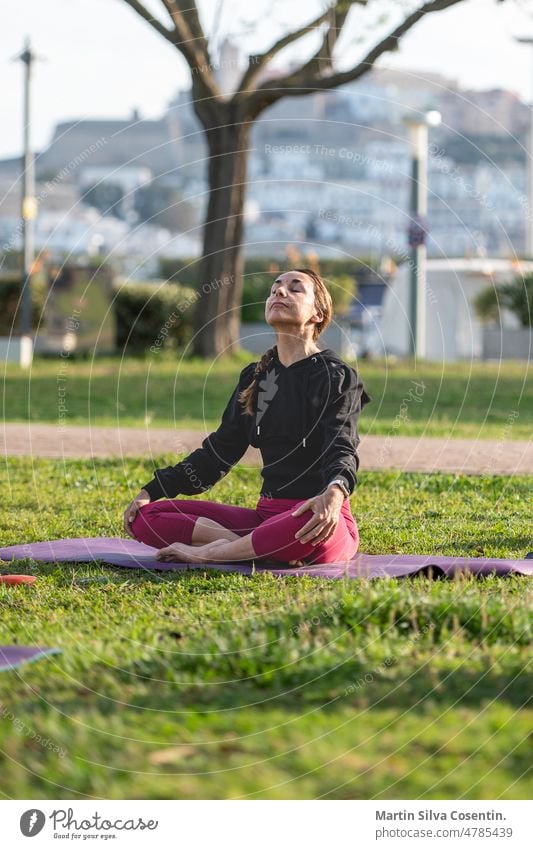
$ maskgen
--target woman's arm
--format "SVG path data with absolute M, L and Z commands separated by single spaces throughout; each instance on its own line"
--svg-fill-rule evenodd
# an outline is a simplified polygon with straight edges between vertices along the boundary
M 244 454 L 249 444 L 242 407 L 238 402 L 238 394 L 251 382 L 256 363 L 251 363 L 241 371 L 238 383 L 224 411 L 219 428 L 204 439 L 201 446 L 176 465 L 156 470 L 153 479 L 142 487 L 153 501 L 163 497 L 172 498 L 179 494 L 194 495 L 205 491 L 218 482 Z
M 310 541 L 315 545 L 325 541 L 333 535 L 337 526 L 345 496 L 338 486 L 325 489 L 333 479 L 342 479 L 350 495 L 353 491 L 357 482 L 356 474 L 359 464 L 357 449 L 359 438 L 357 428 L 358 417 L 363 406 L 372 400 L 365 390 L 355 370 L 344 364 L 327 373 L 325 383 L 322 387 L 323 409 L 319 420 L 323 436 L 323 446 L 321 458 L 321 469 L 324 488 L 323 492 L 305 501 L 297 507 L 291 516 L 299 516 L 310 509 L 313 514 L 306 524 L 296 533 L 295 538 L 304 543 Z
M 334 478 L 342 478 L 349 493 L 353 492 L 357 483 L 357 472 L 359 465 L 357 450 L 360 440 L 358 432 L 358 420 L 362 407 L 372 400 L 365 390 L 356 370 L 344 363 L 328 373 L 324 390 L 324 406 L 320 419 L 323 441 L 321 467 L 324 489 Z

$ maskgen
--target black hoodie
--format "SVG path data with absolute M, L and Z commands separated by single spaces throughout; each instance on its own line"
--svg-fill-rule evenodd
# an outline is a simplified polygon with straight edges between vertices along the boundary
M 332 479 L 342 476 L 351 494 L 357 482 L 356 474 L 359 464 L 357 449 L 360 440 L 356 429 L 361 408 L 372 399 L 366 392 L 356 370 L 342 361 L 334 351 L 327 348 L 284 367 L 276 354 L 260 379 L 254 415 L 242 414 L 243 406 L 237 401 L 239 393 L 251 383 L 257 362 L 250 363 L 241 372 L 238 383 L 224 411 L 219 428 L 204 439 L 202 445 L 177 465 L 156 470 L 153 480 L 143 486 L 152 501 L 162 497 L 173 498 L 178 494 L 193 495 L 206 491 L 220 480 L 242 457 L 249 445 L 259 448 L 263 461 L 261 495 L 274 498 L 307 498 L 320 494 Z

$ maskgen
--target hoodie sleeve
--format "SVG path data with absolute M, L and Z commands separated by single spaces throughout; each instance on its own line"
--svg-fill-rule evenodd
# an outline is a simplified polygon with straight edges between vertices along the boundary
M 372 400 L 365 390 L 356 370 L 346 364 L 343 364 L 328 372 L 326 385 L 324 391 L 324 406 L 320 421 L 322 429 L 323 441 L 321 468 L 324 488 L 336 477 L 343 478 L 351 495 L 354 490 L 357 482 L 357 472 L 359 465 L 357 450 L 360 440 L 358 433 L 358 420 L 362 407 Z
M 242 407 L 238 400 L 239 393 L 251 383 L 256 363 L 251 363 L 242 370 L 236 387 L 223 413 L 220 427 L 204 439 L 201 446 L 176 465 L 156 470 L 153 479 L 142 487 L 147 491 L 152 502 L 163 497 L 172 498 L 179 494 L 194 495 L 206 491 L 219 481 L 244 454 L 249 444 Z

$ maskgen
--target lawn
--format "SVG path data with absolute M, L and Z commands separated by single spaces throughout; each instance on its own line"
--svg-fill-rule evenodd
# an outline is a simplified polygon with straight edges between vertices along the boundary
M 92 362 L 87 360 L 37 358 L 28 373 L 10 365 L 5 369 L 2 405 L 4 421 L 58 422 L 60 401 L 67 407 L 61 424 L 79 424 L 194 428 L 212 430 L 218 426 L 221 414 L 236 384 L 240 369 L 258 357 L 245 352 L 228 361 L 220 361 L 207 370 L 204 360 L 188 360 L 158 353 L 146 358 L 106 358 Z M 530 439 L 533 396 L 527 362 L 418 364 L 390 361 L 355 363 L 374 402 L 365 408 L 360 425 L 360 433 L 504 439 Z
M 0 676 L 1 792 L 14 798 L 235 798 L 526 799 L 532 796 L 530 735 L 533 716 L 530 706 L 531 582 L 523 578 L 443 581 L 415 580 L 364 582 L 199 572 L 151 575 L 97 565 L 35 565 L 21 560 L 13 571 L 32 571 L 40 577 L 35 587 L 0 588 L 0 643 L 41 644 L 62 647 L 63 654 Z M 520 557 L 530 549 L 530 478 L 476 477 L 377 472 L 364 474 L 351 502 L 361 531 L 361 550 L 372 552 L 423 552 Z M 121 514 L 132 494 L 151 471 L 146 460 L 51 461 L 9 457 L 0 526 L 4 545 L 65 535 L 120 535 Z M 211 492 L 199 497 L 254 507 L 260 483 L 259 469 L 237 468 Z

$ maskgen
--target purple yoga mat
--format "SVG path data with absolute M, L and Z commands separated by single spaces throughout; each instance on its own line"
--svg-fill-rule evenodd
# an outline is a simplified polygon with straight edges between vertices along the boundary
M 5 671 L 17 668 L 23 663 L 32 662 L 53 654 L 59 653 L 61 649 L 53 648 L 37 647 L 15 646 L 8 645 L 6 646 L 0 646 L 0 671 Z
M 494 573 L 499 576 L 505 576 L 510 574 L 533 575 L 533 560 L 492 559 L 426 555 L 371 555 L 359 553 L 350 561 L 322 565 L 284 568 L 251 562 L 228 564 L 215 563 L 201 564 L 164 563 L 155 558 L 156 549 L 131 539 L 98 537 L 46 541 L 0 548 L 0 558 L 7 561 L 26 558 L 46 562 L 84 562 L 101 561 L 111 565 L 139 569 L 167 571 L 181 571 L 189 569 L 209 569 L 246 574 L 268 572 L 276 576 L 307 575 L 324 578 L 374 578 L 383 577 L 396 578 L 412 576 L 432 566 L 433 575 L 442 575 L 449 577 L 462 572 L 469 572 L 482 576 Z

